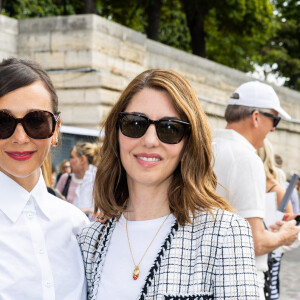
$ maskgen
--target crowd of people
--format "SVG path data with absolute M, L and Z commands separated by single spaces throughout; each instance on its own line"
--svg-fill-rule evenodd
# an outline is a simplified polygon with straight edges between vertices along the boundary
M 279 299 L 279 269 L 283 253 L 300 246 L 300 228 L 294 219 L 299 212 L 298 184 L 280 217 L 277 210 L 283 200 L 287 185 L 280 155 L 274 155 L 272 144 L 266 139 L 267 134 L 274 131 L 281 118 L 291 118 L 281 107 L 278 97 L 271 86 L 257 81 L 246 82 L 233 91 L 225 112 L 226 128 L 215 130 L 212 135 L 205 114 L 190 83 L 180 74 L 171 70 L 155 69 L 145 71 L 134 78 L 123 91 L 104 122 L 105 134 L 102 145 L 90 143 L 76 143 L 68 158 L 60 163 L 57 174 L 49 156 L 50 147 L 56 147 L 60 137 L 61 116 L 58 110 L 58 97 L 48 74 L 35 62 L 11 57 L 0 64 L 0 299 L 48 299 L 87 299 L 91 300 L 112 299 Z

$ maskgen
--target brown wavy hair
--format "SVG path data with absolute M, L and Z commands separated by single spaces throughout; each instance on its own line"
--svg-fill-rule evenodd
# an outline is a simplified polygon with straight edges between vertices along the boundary
M 118 140 L 119 129 L 118 124 L 118 114 L 126 109 L 134 95 L 146 88 L 165 91 L 169 94 L 181 119 L 189 122 L 191 129 L 185 143 L 182 159 L 174 173 L 173 178 L 168 190 L 169 207 L 179 223 L 183 225 L 187 222 L 191 222 L 190 213 L 194 214 L 199 210 L 212 212 L 212 208 L 220 208 L 225 210 L 232 211 L 230 204 L 215 192 L 217 181 L 211 163 L 213 158 L 211 146 L 211 133 L 204 113 L 193 89 L 186 79 L 179 74 L 171 70 L 153 69 L 145 71 L 132 80 L 122 93 L 119 99 L 110 112 L 104 124 L 105 133 L 96 176 L 94 189 L 95 213 L 99 210 L 108 217 L 119 217 L 124 210 L 125 203 L 129 196 L 126 175 L 125 171 L 121 163 Z

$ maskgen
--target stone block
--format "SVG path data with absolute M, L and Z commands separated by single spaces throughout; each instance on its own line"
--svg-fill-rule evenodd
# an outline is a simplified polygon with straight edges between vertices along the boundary
M 119 52 L 119 56 L 125 60 L 136 63 L 140 65 L 142 65 L 144 64 L 145 56 L 146 50 L 145 52 L 145 47 L 141 45 L 135 44 L 131 42 L 125 41 L 121 41 L 120 44 Z
M 113 36 L 108 35 L 101 32 L 95 31 L 94 31 L 90 34 L 92 34 L 92 46 L 91 44 L 92 49 L 99 53 L 115 57 L 119 56 L 120 39 L 117 38 Z
M 23 19 L 19 21 L 19 31 L 22 33 L 44 32 L 63 31 L 67 31 L 69 30 L 74 31 L 78 30 L 91 29 L 93 25 L 93 15 L 73 15 L 71 16 L 65 16 L 51 17 L 41 18 Z
M 0 30 L 0 51 L 11 53 L 16 53 L 17 51 L 17 46 L 16 35 L 14 35 L 4 32 L 1 31 L 1 27 Z
M 93 29 L 97 31 L 105 34 L 108 36 L 112 36 L 125 41 L 130 41 L 134 43 L 144 45 L 146 41 L 146 35 L 129 28 L 126 27 L 117 23 L 110 21 L 102 17 L 94 15 L 93 18 Z
M 64 89 L 69 88 L 67 89 L 78 88 L 94 88 L 92 87 L 99 88 L 99 87 L 106 88 L 112 90 L 119 91 L 123 90 L 127 84 L 128 80 L 124 77 L 112 74 L 111 73 L 102 71 L 102 72 L 97 71 L 89 72 L 79 71 L 75 72 L 69 72 L 49 72 L 50 76 L 53 81 L 56 88 L 60 89 Z
M 111 106 L 117 101 L 120 94 L 121 93 L 101 88 L 90 88 L 88 89 L 58 89 L 57 92 L 59 99 L 60 105 L 79 104 L 83 105 L 88 104 L 88 105 L 93 104 L 99 104 Z
M 113 91 L 106 89 L 100 88 L 98 89 L 86 89 L 85 92 L 85 98 L 84 96 L 85 103 L 97 103 L 105 105 L 112 106 L 115 104 L 119 97 L 120 96 L 120 92 Z
M 67 69 L 86 68 L 91 68 L 92 66 L 92 58 L 93 54 L 91 50 L 80 50 L 78 51 L 66 51 L 65 54 L 65 68 Z
M 18 20 L 11 18 L 8 17 L 0 14 L 0 30 L 2 33 L 6 33 L 10 35 L 17 35 L 18 33 Z
M 92 45 L 92 35 L 90 30 L 79 30 L 77 31 L 62 31 L 52 32 L 51 35 L 51 51 L 78 51 L 82 50 L 91 51 Z
M 57 92 L 59 104 L 60 106 L 69 105 L 75 105 L 80 104 L 84 105 L 85 99 L 85 90 L 83 89 L 57 89 Z
M 34 52 L 21 52 L 19 51 L 17 56 L 20 58 L 30 60 L 35 61 L 35 54 Z M 36 61 L 37 63 L 41 64 L 40 61 Z
M 111 108 L 106 106 L 96 105 L 88 104 L 90 105 L 63 105 L 58 107 L 62 113 L 62 121 L 63 125 L 81 126 L 85 128 L 87 127 L 90 128 L 99 129 L 99 124 L 103 123 L 104 120 Z
M 21 51 L 32 51 L 36 52 L 37 51 L 51 51 L 50 44 L 50 35 L 49 31 L 44 33 L 37 33 L 33 34 L 31 33 L 27 34 L 23 33 L 19 35 L 18 40 L 18 50 Z
M 65 53 L 63 52 L 35 52 L 34 55 L 34 60 L 40 63 L 46 70 L 50 70 L 63 69 L 65 68 Z

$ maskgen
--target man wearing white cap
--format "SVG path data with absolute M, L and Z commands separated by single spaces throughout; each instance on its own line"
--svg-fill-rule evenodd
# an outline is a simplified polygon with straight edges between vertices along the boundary
M 256 153 L 256 149 L 263 147 L 263 142 L 269 131 L 273 132 L 278 124 L 281 118 L 289 119 L 291 118 L 280 106 L 279 100 L 273 88 L 266 84 L 257 81 L 253 81 L 243 84 L 237 88 L 231 97 L 225 112 L 225 119 L 227 123 L 226 129 L 218 129 L 214 131 L 213 148 L 215 157 L 214 168 L 219 184 L 217 190 L 219 194 L 228 199 L 239 215 L 247 219 L 251 226 L 253 235 L 260 294 L 260 299 L 265 299 L 264 288 L 265 279 L 264 272 L 268 270 L 267 261 L 267 254 L 276 248 L 283 245 L 289 245 L 296 240 L 300 229 L 295 226 L 295 221 L 286 222 L 281 226 L 279 231 L 273 232 L 265 230 L 263 219 L 264 218 L 266 179 L 263 164 L 261 160 Z M 270 296 L 266 292 L 266 297 Z

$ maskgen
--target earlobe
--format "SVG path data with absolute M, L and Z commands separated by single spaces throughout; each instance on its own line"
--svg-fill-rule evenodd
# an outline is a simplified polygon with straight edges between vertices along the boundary
M 51 141 L 51 146 L 55 147 L 56 145 L 57 147 L 58 141 L 57 137 L 53 137 Z
M 56 125 L 55 131 L 52 137 L 51 143 L 51 147 L 52 146 L 54 147 L 58 145 L 58 141 L 59 131 L 61 124 L 61 120 L 59 120 Z

